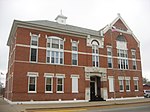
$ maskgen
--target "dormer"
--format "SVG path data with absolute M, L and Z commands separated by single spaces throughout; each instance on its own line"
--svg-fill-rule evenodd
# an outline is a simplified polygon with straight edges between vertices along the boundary
M 66 25 L 66 21 L 67 17 L 62 14 L 62 12 L 61 10 L 61 14 L 56 17 L 55 19 L 57 23 Z

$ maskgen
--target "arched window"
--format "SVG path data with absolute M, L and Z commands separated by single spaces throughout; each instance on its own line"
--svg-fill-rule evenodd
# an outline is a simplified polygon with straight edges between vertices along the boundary
M 117 47 L 118 61 L 118 68 L 121 69 L 128 69 L 128 65 L 129 67 L 128 62 L 128 55 L 127 46 L 127 42 L 124 36 L 122 35 L 120 35 L 116 38 L 117 42 Z
M 56 64 L 63 64 L 64 62 L 64 40 L 61 38 L 54 36 L 49 36 L 51 37 L 47 37 L 47 50 L 46 61 L 47 63 Z
M 99 67 L 99 47 L 98 49 L 99 44 L 97 40 L 93 40 L 91 44 L 92 44 L 92 66 L 95 67 Z
M 124 36 L 123 35 L 119 35 L 116 39 L 117 41 L 126 42 L 126 40 Z

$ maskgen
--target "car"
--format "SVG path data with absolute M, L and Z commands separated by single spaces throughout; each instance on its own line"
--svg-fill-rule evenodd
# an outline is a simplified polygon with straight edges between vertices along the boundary
M 144 97 L 146 98 L 150 98 L 150 90 L 144 90 Z

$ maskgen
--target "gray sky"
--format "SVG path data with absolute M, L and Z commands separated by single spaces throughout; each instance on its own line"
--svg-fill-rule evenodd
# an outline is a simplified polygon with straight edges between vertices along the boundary
M 59 14 L 61 9 L 63 10 L 63 14 L 68 17 L 67 22 L 67 24 L 83 27 L 91 29 L 98 30 L 102 28 L 106 25 L 110 23 L 117 17 L 117 13 L 120 13 L 122 17 L 128 25 L 139 40 L 141 45 L 140 47 L 141 49 L 143 76 L 149 79 L 150 81 L 150 51 L 148 50 L 150 42 L 150 0 L 0 0 L 0 72 L 3 72 L 5 75 L 7 71 L 8 55 L 9 49 L 6 45 L 7 41 L 13 21 L 14 19 L 19 20 L 25 21 L 32 20 L 47 20 L 54 21 L 55 17 Z M 2 80 L 4 80 L 3 76 L 1 75 Z

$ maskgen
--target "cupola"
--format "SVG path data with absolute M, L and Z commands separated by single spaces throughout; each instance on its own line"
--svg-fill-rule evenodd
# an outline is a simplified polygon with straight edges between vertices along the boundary
M 62 14 L 62 10 L 61 9 L 61 14 L 56 17 L 55 19 L 57 23 L 66 25 L 66 21 L 67 17 Z

